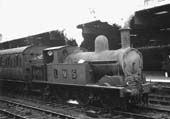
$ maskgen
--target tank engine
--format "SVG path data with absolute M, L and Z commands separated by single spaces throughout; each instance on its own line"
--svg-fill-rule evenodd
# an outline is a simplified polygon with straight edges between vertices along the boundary
M 63 84 L 73 88 L 72 86 L 80 87 L 74 90 L 84 90 L 81 92 L 86 92 L 87 95 L 82 98 L 90 97 L 87 93 L 91 94 L 90 96 L 95 98 L 99 98 L 103 97 L 101 100 L 105 103 L 109 102 L 109 106 L 110 105 L 115 102 L 118 105 L 121 99 L 129 100 L 133 98 L 137 99 L 136 97 L 143 97 L 147 98 L 147 94 L 149 93 L 150 89 L 150 84 L 146 83 L 145 78 L 142 73 L 143 64 L 142 60 L 142 56 L 140 52 L 136 49 L 129 47 L 130 42 L 128 42 L 129 38 L 128 33 L 127 35 L 128 30 L 124 30 L 122 36 L 122 48 L 117 50 L 109 50 L 108 45 L 108 41 L 106 37 L 102 35 L 97 37 L 95 41 L 95 52 L 85 52 L 79 49 L 71 47 L 50 48 L 44 49 L 44 60 L 47 65 L 47 71 L 48 81 L 53 83 L 57 81 L 58 84 Z M 81 95 L 77 96 L 81 98 Z

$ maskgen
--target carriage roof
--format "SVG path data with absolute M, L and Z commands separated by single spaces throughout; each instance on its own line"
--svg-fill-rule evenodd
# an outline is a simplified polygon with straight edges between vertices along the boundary
M 43 52 L 41 51 L 47 47 L 45 46 L 33 46 L 30 45 L 26 46 L 20 47 L 8 49 L 0 50 L 0 55 L 16 54 L 38 54 L 36 53 L 40 54 L 37 52 Z
M 0 55 L 11 54 L 17 54 L 22 53 L 28 48 L 32 46 L 23 46 L 25 47 L 20 47 L 8 49 L 0 50 Z

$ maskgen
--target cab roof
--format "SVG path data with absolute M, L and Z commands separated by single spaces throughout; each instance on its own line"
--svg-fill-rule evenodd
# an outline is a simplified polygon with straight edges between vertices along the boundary
M 63 48 L 70 47 L 67 45 L 62 46 L 52 47 L 44 49 L 44 51 L 54 50 L 58 50 Z

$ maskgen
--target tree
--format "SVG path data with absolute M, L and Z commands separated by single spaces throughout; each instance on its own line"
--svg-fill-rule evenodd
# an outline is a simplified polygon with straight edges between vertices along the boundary
M 74 46 L 78 46 L 76 40 L 73 38 L 68 39 L 66 41 L 66 45 Z

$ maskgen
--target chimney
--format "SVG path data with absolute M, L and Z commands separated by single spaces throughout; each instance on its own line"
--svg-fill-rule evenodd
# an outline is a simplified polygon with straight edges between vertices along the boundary
M 121 40 L 121 44 L 122 48 L 125 48 L 130 47 L 130 28 L 122 28 L 121 30 L 120 28 Z
M 0 34 L 0 42 L 2 39 L 2 34 Z

